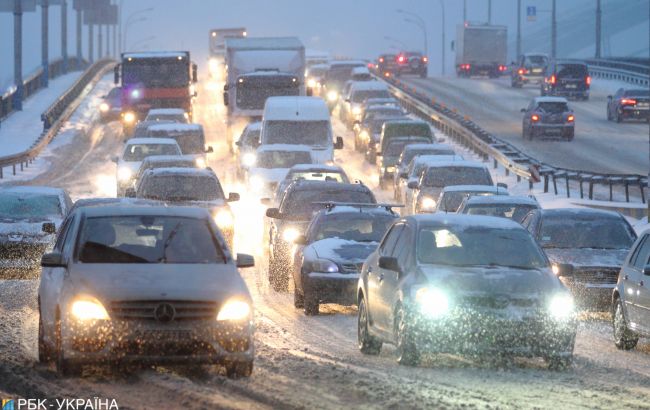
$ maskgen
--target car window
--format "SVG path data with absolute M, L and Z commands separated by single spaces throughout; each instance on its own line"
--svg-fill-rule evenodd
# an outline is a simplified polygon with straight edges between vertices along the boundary
M 126 161 L 141 161 L 148 156 L 163 155 L 181 155 L 178 145 L 172 144 L 129 144 L 124 151 L 123 160 Z
M 582 216 L 571 214 L 549 215 L 544 217 L 540 231 L 540 243 L 545 248 L 564 248 L 569 249 L 573 248 L 594 249 L 629 249 L 636 239 L 635 234 L 623 218 L 586 215 Z
M 68 218 L 66 218 L 59 231 L 59 234 L 55 243 L 54 248 L 55 251 L 60 252 L 63 250 L 63 246 L 65 242 L 66 237 L 70 228 L 73 224 L 72 222 L 75 216 Z
M 648 263 L 650 255 L 650 240 L 648 240 L 648 235 L 645 235 L 644 240 L 640 241 L 638 247 L 636 248 L 632 263 L 633 267 L 638 270 L 642 270 Z
M 395 248 L 392 252 L 392 255 L 398 259 L 398 264 L 402 267 L 406 266 L 410 252 L 411 248 L 411 243 L 412 229 L 409 225 L 405 225 L 400 236 L 399 240 L 396 244 Z
M 404 225 L 405 224 L 397 224 L 392 227 L 387 235 L 384 239 L 380 247 L 380 254 L 385 256 L 387 255 L 391 255 L 393 250 L 394 249 Z

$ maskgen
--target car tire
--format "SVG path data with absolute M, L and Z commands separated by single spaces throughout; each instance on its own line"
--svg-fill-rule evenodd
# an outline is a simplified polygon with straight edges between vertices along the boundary
M 622 115 L 618 112 L 620 111 L 616 110 L 615 117 L 614 117 L 616 122 L 619 123 L 621 123 L 623 120 Z
M 427 73 L 426 71 L 422 71 L 420 74 L 420 78 L 425 79 L 423 78 L 427 78 Z
M 65 358 L 64 350 L 62 344 L 61 322 L 59 318 L 56 325 L 56 370 L 61 376 L 68 377 L 80 376 L 82 373 L 82 365 L 76 363 L 72 363 Z
M 39 316 L 38 339 L 38 358 L 40 363 L 49 363 L 52 359 L 52 354 L 51 350 L 44 340 L 44 332 L 41 314 L 39 308 Z
M 606 111 L 606 116 L 608 121 L 612 121 L 612 117 L 609 107 L 608 107 Z
M 382 342 L 378 339 L 369 334 L 368 327 L 368 313 L 364 297 L 360 299 L 358 310 L 358 330 L 357 334 L 358 338 L 358 345 L 360 352 L 366 355 L 377 355 L 380 353 L 382 346 Z
M 253 366 L 253 361 L 246 362 L 235 362 L 225 364 L 227 378 L 236 379 L 247 377 L 245 378 L 252 376 Z
M 281 266 L 277 263 L 273 257 L 269 256 L 268 272 L 269 278 L 269 282 L 273 290 L 277 292 L 288 292 L 288 278 L 286 274 L 283 270 Z
M 561 371 L 570 368 L 572 364 L 573 360 L 573 356 L 550 356 L 546 358 L 549 370 Z
M 630 350 L 635 348 L 638 342 L 639 336 L 629 329 L 626 321 L 622 302 L 620 298 L 615 301 L 612 324 L 615 346 L 621 350 Z
M 570 142 L 571 141 L 574 139 L 575 132 L 576 131 L 572 130 L 571 131 L 567 133 L 566 140 Z
M 295 284 L 294 285 L 294 307 L 300 309 L 304 308 L 304 295 L 300 292 Z
M 303 292 L 304 296 L 304 312 L 306 316 L 315 316 L 319 314 L 319 304 L 320 306 L 319 300 L 316 296 L 307 291 Z
M 407 319 L 405 310 L 401 305 L 397 310 L 395 318 L 396 351 L 398 364 L 408 366 L 417 366 L 420 362 L 420 355 L 413 340 L 413 334 Z

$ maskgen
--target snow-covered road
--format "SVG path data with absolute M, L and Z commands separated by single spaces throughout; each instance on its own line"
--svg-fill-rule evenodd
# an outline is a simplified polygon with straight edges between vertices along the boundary
M 179 408 L 307 408 L 311 409 L 366 408 L 630 408 L 648 408 L 650 401 L 650 345 L 644 339 L 636 351 L 620 352 L 614 346 L 605 316 L 586 316 L 579 327 L 574 366 L 566 371 L 549 371 L 540 359 L 501 363 L 448 356 L 428 358 L 420 368 L 398 366 L 392 347 L 386 347 L 378 357 L 363 356 L 356 347 L 356 309 L 325 305 L 317 317 L 305 317 L 302 311 L 294 308 L 292 294 L 277 294 L 268 286 L 265 253 L 261 238 L 263 208 L 254 195 L 246 192 L 234 178 L 233 162 L 227 153 L 219 84 L 205 83 L 200 87 L 196 118 L 206 128 L 208 143 L 216 149 L 209 162 L 224 183 L 226 192 L 240 192 L 243 200 L 232 205 L 237 220 L 235 250 L 255 255 L 257 266 L 242 272 L 255 300 L 256 350 L 255 371 L 250 379 L 229 380 L 221 368 L 160 367 L 122 370 L 92 369 L 82 378 L 63 379 L 52 368 L 37 363 L 37 281 L 0 281 L 0 391 L 24 397 L 94 397 L 115 398 L 121 408 L 154 409 Z M 65 186 L 74 197 L 114 195 L 114 165 L 109 161 L 123 143 L 118 124 L 98 125 L 89 132 L 78 133 L 70 144 L 60 146 L 52 152 L 50 172 L 37 177 L 34 183 Z M 346 149 L 337 153 L 337 160 L 353 178 L 361 179 L 375 191 L 379 199 L 389 201 L 392 193 L 378 190 L 376 170 L 362 161 L 362 156 L 351 149 L 351 135 L 337 122 L 334 130 L 346 140 Z M 525 189 L 511 184 L 513 190 Z

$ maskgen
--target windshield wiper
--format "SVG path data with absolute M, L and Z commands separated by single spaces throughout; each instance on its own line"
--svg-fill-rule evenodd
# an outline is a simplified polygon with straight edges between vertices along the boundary
M 163 253 L 162 257 L 158 259 L 159 264 L 160 263 L 167 263 L 167 259 L 166 252 L 173 238 L 176 234 L 181 223 L 179 222 L 178 222 L 175 227 L 171 230 L 163 245 Z

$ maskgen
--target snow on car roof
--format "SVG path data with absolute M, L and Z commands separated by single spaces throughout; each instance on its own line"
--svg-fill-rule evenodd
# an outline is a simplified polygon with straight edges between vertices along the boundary
M 461 160 L 457 161 L 439 161 L 435 162 L 433 161 L 427 166 L 430 168 L 459 167 L 483 168 L 487 167 L 482 163 L 476 162 L 474 161 Z M 430 157 L 435 157 L 434 155 Z
M 59 195 L 64 194 L 65 190 L 61 188 L 50 187 L 44 186 L 11 186 L 13 187 L 0 188 L 0 193 L 16 193 L 40 195 Z
M 406 217 L 415 221 L 421 226 L 447 226 L 470 227 L 476 227 L 502 229 L 517 229 L 524 230 L 523 226 L 516 222 L 507 218 L 495 217 L 491 216 L 446 213 L 442 214 L 419 214 Z
M 385 83 L 377 81 L 354 81 L 350 87 L 350 93 L 356 91 L 379 90 L 384 90 L 388 91 L 388 87 Z
M 406 117 L 402 118 L 404 119 L 400 119 L 392 120 L 387 122 L 386 125 L 392 125 L 411 124 L 424 124 L 428 125 L 428 123 L 422 120 L 413 119 Z
M 462 156 L 458 155 L 421 155 L 414 157 L 413 161 L 417 164 L 426 163 L 439 163 L 443 162 L 446 163 L 463 164 L 466 162 Z
M 150 52 L 137 52 L 123 53 L 122 56 L 124 58 L 163 58 L 184 57 L 188 57 L 190 53 L 182 51 L 177 52 L 165 51 L 154 51 Z
M 200 219 L 211 218 L 209 211 L 207 209 L 196 207 L 166 206 L 162 204 L 149 206 L 126 206 L 118 204 L 116 205 L 111 205 L 95 207 L 89 207 L 82 210 L 86 217 L 99 217 L 122 216 L 140 216 L 151 215 L 153 216 L 184 217 Z
M 507 189 L 501 187 L 486 185 L 450 185 L 443 188 L 443 192 L 482 192 L 507 193 Z
M 369 74 L 370 72 L 366 66 L 360 66 L 358 67 L 354 67 L 352 71 L 352 74 Z
M 267 98 L 264 107 L 264 121 L 273 120 L 311 121 L 316 120 L 318 121 L 329 120 L 330 114 L 325 101 L 319 97 L 293 96 L 280 96 Z
M 497 195 L 495 196 L 472 196 L 467 199 L 467 205 L 474 204 L 492 204 L 499 205 L 497 204 L 510 205 L 534 205 L 539 206 L 539 203 L 533 198 L 525 196 L 513 196 Z
M 429 150 L 439 150 L 448 149 L 453 151 L 453 147 L 448 144 L 434 143 L 428 143 L 424 144 L 417 143 L 419 144 L 412 144 L 405 146 L 404 151 L 408 151 Z
M 149 110 L 148 115 L 183 115 L 185 114 L 185 110 L 178 108 L 155 108 Z
M 393 111 L 402 110 L 400 109 L 402 108 L 395 104 L 379 104 L 381 103 L 376 104 L 373 102 L 369 104 L 370 99 L 366 100 L 366 107 L 365 111 L 367 112 L 374 111 Z
M 298 164 L 291 167 L 289 172 L 296 171 L 316 171 L 337 172 L 344 172 L 342 168 L 336 165 L 316 164 Z
M 132 138 L 127 141 L 126 144 L 129 145 L 141 144 L 144 145 L 161 144 L 178 145 L 175 139 L 169 138 Z
M 568 103 L 567 99 L 563 97 L 562 97 L 543 96 L 545 97 L 535 97 L 535 101 L 539 103 L 541 102 L 558 103 Z
M 345 213 L 350 214 L 359 214 L 360 212 L 365 213 L 387 215 L 398 217 L 396 213 L 386 210 L 386 206 L 370 204 L 367 206 L 351 206 L 347 205 L 335 206 L 331 208 L 325 208 L 319 211 L 319 213 L 331 215 L 334 214 L 341 214 Z
M 354 65 L 358 66 L 361 65 L 365 66 L 366 64 L 367 63 L 361 60 L 334 60 L 330 62 L 330 67 L 341 66 L 347 66 Z
M 148 131 L 155 131 L 178 132 L 200 132 L 204 129 L 201 124 L 191 123 L 193 124 L 173 123 L 166 123 L 162 124 L 157 124 L 148 126 Z
M 148 156 L 142 161 L 147 163 L 164 162 L 188 162 L 195 163 L 196 159 L 193 155 L 154 155 L 152 156 Z
M 201 176 L 208 177 L 217 178 L 215 174 L 212 170 L 208 169 L 197 168 L 167 167 L 162 167 L 160 168 L 155 168 L 147 170 L 147 174 L 155 176 L 181 175 L 184 176 Z
M 248 50 L 271 49 L 293 49 L 304 48 L 302 42 L 296 37 L 247 37 L 245 38 L 226 38 L 225 41 L 226 48 L 231 48 L 241 50 L 250 49 Z
M 311 152 L 311 147 L 306 145 L 290 144 L 266 144 L 260 145 L 257 149 L 257 153 L 262 152 L 285 151 L 297 151 L 304 152 L 302 151 Z
M 77 200 L 74 204 L 72 210 L 82 207 L 88 207 L 111 206 L 115 205 L 126 206 L 159 206 L 165 203 L 156 200 L 136 198 L 129 198 L 123 197 L 121 198 L 111 197 L 105 198 L 85 198 Z

